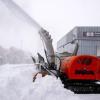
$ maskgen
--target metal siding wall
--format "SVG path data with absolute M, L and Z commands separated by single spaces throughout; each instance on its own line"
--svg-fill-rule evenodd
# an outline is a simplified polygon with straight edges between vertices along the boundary
M 61 53 L 61 52 L 65 51 L 63 49 L 65 48 L 62 48 L 64 47 L 58 48 L 64 44 L 68 43 L 67 42 L 66 37 L 67 39 L 66 34 L 64 37 L 57 42 L 57 51 Z
M 80 47 L 79 48 L 78 55 L 83 54 L 97 55 L 97 47 L 99 47 L 100 45 L 100 37 L 83 37 L 83 32 L 96 32 L 100 33 L 100 27 L 78 27 L 77 30 L 78 30 L 77 33 L 78 37 L 77 35 L 77 39 L 79 39 L 79 43 Z
M 62 38 L 57 42 L 57 51 L 60 52 L 60 53 L 65 51 L 66 49 L 65 48 L 67 47 L 63 48 L 64 47 L 59 48 L 60 46 L 65 44 L 73 40 L 73 39 L 77 39 L 77 28 L 76 27 L 69 32 Z
M 82 54 L 86 54 L 95 55 L 97 54 L 96 50 L 96 46 L 95 42 L 91 41 L 87 41 L 81 40 L 79 42 L 79 48 L 78 55 Z
M 58 41 L 57 47 L 58 47 L 65 44 L 70 41 L 73 40 L 74 35 L 77 40 L 78 38 L 79 43 L 79 46 L 78 55 L 83 54 L 97 55 L 97 47 L 100 47 L 100 37 L 83 37 L 83 32 L 96 32 L 100 33 L 100 27 L 77 27 L 75 28 L 67 34 L 65 34 L 67 35 L 63 37 L 60 41 L 59 43 Z M 59 49 L 58 48 L 58 52 L 62 52 L 66 51 L 67 48 L 63 48 L 63 47 Z

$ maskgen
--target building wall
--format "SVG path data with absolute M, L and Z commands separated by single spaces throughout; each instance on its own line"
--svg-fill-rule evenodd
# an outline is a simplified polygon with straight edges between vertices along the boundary
M 77 33 L 76 35 L 77 31 L 77 28 L 75 28 L 69 32 L 64 36 L 57 42 L 57 51 L 60 53 L 64 52 L 68 49 L 70 49 L 69 46 L 66 45 L 65 44 L 77 38 Z M 65 46 L 63 47 L 64 44 Z
M 100 56 L 100 27 L 75 27 L 74 29 L 67 34 L 64 36 L 66 37 L 64 37 L 60 40 L 60 44 L 59 45 L 59 41 L 57 45 L 58 49 L 57 49 L 59 53 L 67 51 L 67 49 L 69 50 L 73 49 L 71 45 L 69 46 L 62 47 L 64 46 L 61 46 L 69 42 L 70 41 L 74 40 L 74 39 L 78 40 L 79 47 L 78 54 L 78 55 L 83 54 L 87 54 Z
M 100 56 L 100 52 L 99 54 L 100 50 L 100 41 L 92 40 L 79 40 L 79 42 L 78 42 L 80 47 L 79 48 L 78 54 L 87 54 Z

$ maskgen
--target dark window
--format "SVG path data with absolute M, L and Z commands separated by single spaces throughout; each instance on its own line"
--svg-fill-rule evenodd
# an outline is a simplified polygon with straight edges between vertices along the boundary
M 83 36 L 86 37 L 93 37 L 94 36 L 94 32 L 83 32 Z
M 83 32 L 83 36 L 86 37 L 87 36 L 87 32 Z

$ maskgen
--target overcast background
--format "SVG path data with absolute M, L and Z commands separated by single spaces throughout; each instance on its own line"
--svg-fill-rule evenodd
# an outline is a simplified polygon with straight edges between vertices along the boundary
M 57 41 L 73 28 L 76 26 L 100 26 L 100 0 L 12 0 L 14 1 L 20 6 L 45 29 L 50 32 L 51 35 L 53 39 L 53 44 L 56 51 L 56 49 Z M 4 4 L 0 1 L 0 45 L 1 45 L 8 48 L 12 46 L 14 46 L 23 49 L 27 51 L 36 52 L 37 50 L 36 48 L 40 49 L 39 51 L 41 51 L 40 43 L 39 37 L 33 29 L 33 26 L 28 25 L 17 18 L 6 8 Z

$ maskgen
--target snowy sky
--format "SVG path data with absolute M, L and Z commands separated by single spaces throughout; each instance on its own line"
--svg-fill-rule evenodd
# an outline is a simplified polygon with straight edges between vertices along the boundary
M 100 15 L 99 10 L 100 12 L 100 0 L 12 0 L 14 1 L 20 6 L 32 17 L 44 28 L 49 31 L 52 36 L 53 40 L 53 44 L 56 49 L 56 47 L 57 41 L 62 37 L 75 26 L 100 26 Z M 33 34 L 32 26 L 26 25 L 26 23 L 24 22 L 22 22 L 13 15 L 4 5 L 0 0 L 0 45 L 2 45 L 5 47 L 15 46 L 20 48 L 25 49 L 32 52 L 35 47 L 34 45 L 37 45 L 40 44 L 40 40 L 39 42 L 38 39 L 35 38 L 39 36 L 37 36 Z M 40 45 L 38 47 L 39 48 L 41 48 Z

